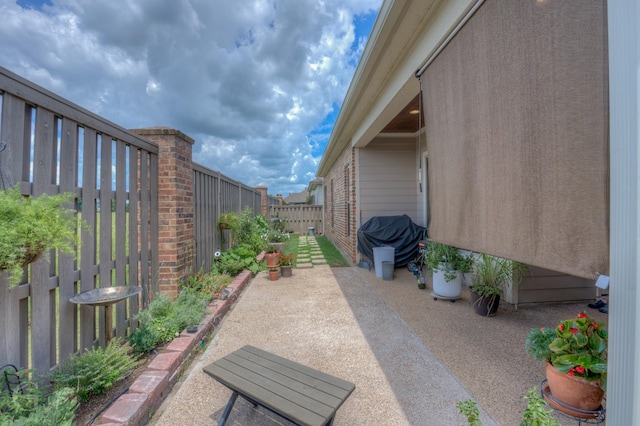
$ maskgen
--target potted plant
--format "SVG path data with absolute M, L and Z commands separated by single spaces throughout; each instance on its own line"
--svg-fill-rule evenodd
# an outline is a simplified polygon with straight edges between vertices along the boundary
M 510 260 L 491 256 L 487 254 L 482 254 L 475 259 L 473 265 L 474 273 L 472 277 L 472 284 L 470 288 L 471 294 L 471 300 L 476 313 L 482 316 L 494 316 L 498 309 L 500 298 L 504 290 L 509 289 L 511 285 L 520 281 L 526 268 L 524 264 Z
M 605 323 L 598 322 L 589 316 L 584 311 L 573 318 L 561 321 L 555 329 L 534 329 L 529 332 L 526 339 L 526 347 L 531 356 L 537 360 L 546 362 L 546 372 L 550 394 L 557 400 L 567 406 L 582 410 L 593 411 L 600 407 L 606 388 L 608 334 Z M 556 407 L 562 410 L 563 406 Z
M 274 228 L 269 228 L 267 232 L 265 237 L 267 244 L 277 249 L 282 254 L 284 251 L 285 243 L 289 240 L 290 236 L 289 234 Z
M 267 268 L 278 268 L 280 264 L 280 260 L 281 254 L 279 248 L 271 244 L 265 249 L 265 256 L 266 264 Z
M 294 252 L 289 254 L 283 254 L 280 258 L 280 266 L 282 277 L 291 277 L 292 275 L 292 268 L 293 262 L 296 256 Z
M 222 230 L 222 229 L 231 230 L 235 230 L 238 228 L 239 220 L 237 213 L 233 212 L 228 212 L 221 214 L 217 221 L 217 227 Z
M 0 192 L 0 221 L 2 228 L 0 235 L 0 271 L 10 271 L 9 282 L 13 286 L 20 281 L 23 271 L 23 267 L 37 260 L 42 254 L 55 249 L 75 257 L 76 253 L 75 247 L 77 240 L 78 219 L 75 210 L 65 207 L 75 196 L 71 193 L 51 195 L 44 194 L 37 197 L 21 195 L 19 184 L 14 187 Z
M 280 269 L 279 267 L 269 267 L 268 270 L 269 277 L 271 281 L 275 281 L 278 280 Z
M 238 230 L 239 224 L 239 218 L 237 213 L 233 212 L 228 212 L 226 213 L 222 213 L 217 220 L 216 225 L 220 232 L 221 238 L 221 242 L 223 245 L 226 243 L 225 238 L 225 231 L 229 231 L 230 235 L 230 240 L 229 245 L 231 245 L 233 240 L 233 234 Z
M 461 294 L 462 282 L 462 274 L 470 272 L 473 264 L 473 258 L 472 254 L 464 255 L 458 248 L 441 243 L 429 242 L 426 249 L 426 261 L 428 272 L 433 275 L 433 291 L 436 296 L 452 299 L 458 298 Z

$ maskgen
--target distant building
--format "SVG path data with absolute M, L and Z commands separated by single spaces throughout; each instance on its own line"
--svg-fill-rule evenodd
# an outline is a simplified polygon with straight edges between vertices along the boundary
M 291 205 L 295 205 L 308 204 L 309 198 L 309 191 L 305 189 L 301 192 L 297 193 L 292 193 L 283 199 L 284 204 Z
M 310 204 L 319 205 L 324 205 L 324 178 L 320 177 L 315 179 L 311 181 L 308 188 L 310 196 Z

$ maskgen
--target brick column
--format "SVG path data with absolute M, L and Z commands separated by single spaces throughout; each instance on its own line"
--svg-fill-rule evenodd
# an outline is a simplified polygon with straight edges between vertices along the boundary
M 194 140 L 178 130 L 164 127 L 133 129 L 135 133 L 157 143 L 159 148 L 158 166 L 159 262 L 160 263 L 158 280 L 160 293 L 168 296 L 173 299 L 178 295 L 178 283 L 189 275 L 194 254 L 194 223 L 192 149 Z
M 260 192 L 261 196 L 261 213 L 264 217 L 268 218 L 268 195 L 267 191 L 268 191 L 267 187 L 261 186 L 257 186 L 256 189 Z

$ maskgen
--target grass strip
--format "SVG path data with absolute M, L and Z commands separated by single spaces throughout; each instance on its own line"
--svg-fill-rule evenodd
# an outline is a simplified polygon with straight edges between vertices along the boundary
M 350 266 L 341 253 L 326 236 L 315 237 L 328 265 L 332 267 L 346 267 Z

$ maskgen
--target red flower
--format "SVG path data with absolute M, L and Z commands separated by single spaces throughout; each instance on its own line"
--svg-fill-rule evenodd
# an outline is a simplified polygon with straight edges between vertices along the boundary
M 584 374 L 585 370 L 584 367 L 580 366 L 576 366 L 578 367 L 575 367 L 575 371 L 576 371 L 581 374 Z
M 572 368 L 567 374 L 567 375 L 572 376 L 574 376 L 574 372 Z
M 576 316 L 579 318 L 587 318 L 587 314 L 585 313 L 580 313 Z
M 598 324 L 594 322 L 590 324 L 590 328 L 591 327 L 595 329 L 598 329 Z
M 578 333 L 578 329 L 573 327 L 571 329 L 570 327 L 570 332 L 575 335 L 576 334 Z
M 560 331 L 564 331 L 565 329 L 564 330 L 564 325 L 562 324 L 561 323 L 558 327 Z

